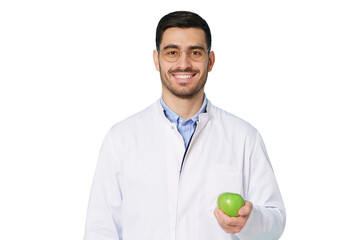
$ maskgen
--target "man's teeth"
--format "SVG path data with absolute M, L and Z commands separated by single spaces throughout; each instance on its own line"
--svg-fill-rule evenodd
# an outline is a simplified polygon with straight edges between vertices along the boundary
M 191 75 L 176 75 L 175 77 L 177 78 L 186 79 L 191 78 Z

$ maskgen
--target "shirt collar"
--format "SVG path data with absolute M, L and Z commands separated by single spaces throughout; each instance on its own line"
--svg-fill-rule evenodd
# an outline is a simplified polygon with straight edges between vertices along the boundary
M 186 121 L 185 119 L 182 118 L 167 106 L 163 100 L 163 97 L 161 97 L 160 100 L 160 102 L 164 110 L 164 113 L 167 118 L 173 123 L 177 123 L 179 119 L 183 119 L 181 120 Z M 199 114 L 207 112 L 206 111 L 207 103 L 208 101 L 206 96 L 204 93 L 204 100 L 201 108 L 200 109 L 197 114 L 196 114 L 188 120 L 187 121 L 189 121 L 190 119 L 194 122 L 198 121 L 199 117 Z

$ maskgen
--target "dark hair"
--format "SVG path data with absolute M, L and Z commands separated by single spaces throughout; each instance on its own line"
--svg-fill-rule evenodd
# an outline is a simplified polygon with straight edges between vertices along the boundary
M 161 43 L 163 34 L 165 30 L 172 27 L 187 28 L 192 28 L 190 27 L 204 29 L 205 33 L 206 42 L 209 50 L 211 47 L 211 34 L 210 29 L 206 21 L 197 14 L 192 12 L 186 11 L 177 11 L 168 14 L 161 18 L 158 24 L 156 31 L 156 47 L 158 51 Z

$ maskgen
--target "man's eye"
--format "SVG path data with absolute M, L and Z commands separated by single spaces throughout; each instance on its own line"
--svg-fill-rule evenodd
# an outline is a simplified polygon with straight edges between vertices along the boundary
M 197 56 L 202 56 L 204 53 L 203 52 L 198 50 L 195 50 L 191 52 L 192 55 Z
M 176 56 L 180 53 L 177 53 L 180 51 L 174 50 L 168 49 L 170 50 L 166 50 L 165 53 L 167 56 Z

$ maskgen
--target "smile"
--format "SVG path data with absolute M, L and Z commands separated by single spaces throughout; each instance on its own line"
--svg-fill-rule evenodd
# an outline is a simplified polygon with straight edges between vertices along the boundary
M 176 78 L 186 79 L 191 77 L 191 75 L 177 75 Z
M 196 75 L 197 74 L 173 74 L 171 75 L 175 78 L 182 79 L 188 79 Z

